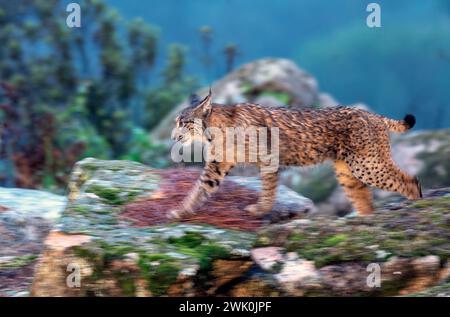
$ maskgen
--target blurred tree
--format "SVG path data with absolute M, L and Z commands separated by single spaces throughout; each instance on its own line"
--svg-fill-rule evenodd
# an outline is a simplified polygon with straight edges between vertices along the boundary
M 149 79 L 158 51 L 158 30 L 138 19 L 125 23 L 117 13 L 100 0 L 79 0 L 82 10 L 81 28 L 68 28 L 65 23 L 65 0 L 26 0 L 8 1 L 0 0 L 0 93 L 0 185 L 56 188 L 64 185 L 73 163 L 82 157 L 89 155 L 103 158 L 122 157 L 135 152 L 134 146 L 141 143 L 142 135 L 136 132 L 148 103 Z M 159 119 L 158 114 L 163 113 L 182 97 L 183 85 L 190 82 L 182 74 L 185 61 L 184 50 L 174 46 L 170 51 L 169 62 L 163 73 L 162 89 L 171 97 L 161 106 L 158 102 L 155 106 L 166 110 L 153 112 L 154 123 Z M 138 134 L 140 142 L 128 142 L 135 139 Z
M 209 26 L 205 25 L 205 26 L 200 27 L 199 31 L 202 45 L 202 54 L 200 59 L 205 71 L 206 80 L 209 81 L 211 80 L 211 68 L 213 64 L 213 59 L 211 55 L 211 47 L 213 35 L 213 29 Z
M 148 130 L 152 128 L 158 123 L 160 118 L 167 114 L 177 103 L 181 102 L 183 98 L 197 87 L 197 84 L 195 79 L 184 74 L 184 69 L 186 62 L 185 54 L 187 49 L 177 44 L 170 45 L 168 59 L 165 67 L 162 72 L 163 80 L 161 85 L 150 91 L 147 97 L 145 120 L 145 126 Z
M 225 58 L 226 73 L 228 73 L 232 71 L 234 67 L 236 60 L 236 59 L 240 54 L 237 44 L 234 43 L 230 43 L 225 46 L 224 50 Z

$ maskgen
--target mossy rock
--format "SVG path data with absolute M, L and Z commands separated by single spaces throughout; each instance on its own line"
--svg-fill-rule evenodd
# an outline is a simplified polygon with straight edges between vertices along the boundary
M 408 296 L 419 297 L 450 297 L 450 281 L 448 281 L 444 283 L 430 288 L 417 293 L 408 295 Z
M 177 293 L 172 290 L 176 289 L 191 294 L 201 294 L 210 287 L 208 277 L 215 261 L 221 259 L 248 259 L 250 250 L 254 242 L 254 234 L 230 230 L 219 229 L 212 226 L 176 224 L 172 225 L 143 228 L 135 228 L 131 227 L 113 230 L 91 232 L 90 241 L 64 250 L 62 256 L 55 256 L 49 244 L 43 260 L 46 265 L 40 265 L 39 276 L 39 281 L 50 280 L 40 275 L 59 269 L 64 272 L 66 263 L 74 263 L 87 269 L 82 270 L 82 286 L 77 295 L 114 296 L 136 296 L 144 291 L 140 288 L 145 287 L 146 296 L 164 296 L 169 294 L 174 295 L 185 295 L 185 293 Z M 59 279 L 58 286 L 44 285 L 47 293 L 49 289 L 64 290 L 65 279 Z M 33 287 L 35 294 L 39 295 L 42 290 L 39 283 Z M 63 294 L 57 293 L 61 296 L 74 296 L 70 293 Z M 186 280 L 190 281 L 190 287 L 185 287 Z
M 361 262 L 366 263 L 387 261 L 392 256 L 411 258 L 433 254 L 439 256 L 443 262 L 450 256 L 450 197 L 432 197 L 414 202 L 407 202 L 401 210 L 380 210 L 370 216 L 338 219 L 329 217 L 317 216 L 308 223 L 294 221 L 288 224 L 274 225 L 262 230 L 258 236 L 256 244 L 260 246 L 278 246 L 297 253 L 302 258 L 314 261 L 317 267 L 346 262 Z
M 20 256 L 16 256 L 0 257 L 0 269 L 15 269 L 23 267 L 32 263 L 39 257 L 35 255 L 22 255 Z

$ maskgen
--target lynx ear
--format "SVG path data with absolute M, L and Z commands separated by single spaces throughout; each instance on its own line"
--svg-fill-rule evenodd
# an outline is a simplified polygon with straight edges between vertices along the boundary
M 212 93 L 210 87 L 209 91 L 209 94 L 201 101 L 200 102 L 196 108 L 197 112 L 198 110 L 199 115 L 203 115 L 201 116 L 206 117 L 210 114 L 211 110 Z
M 200 102 L 200 97 L 196 94 L 194 93 L 190 95 L 189 100 L 189 105 L 193 107 L 198 106 L 201 101 Z

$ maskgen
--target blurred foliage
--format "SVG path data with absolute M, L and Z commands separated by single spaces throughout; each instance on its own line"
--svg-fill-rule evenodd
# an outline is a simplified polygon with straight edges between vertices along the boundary
M 149 129 L 155 126 L 159 121 L 163 117 L 172 109 L 174 104 L 178 102 L 185 96 L 193 91 L 197 85 L 195 79 L 184 75 L 183 69 L 186 62 L 185 59 L 186 49 L 180 45 L 174 44 L 169 47 L 169 53 L 166 65 L 162 72 L 163 81 L 157 88 L 150 91 L 146 97 L 144 126 Z
M 120 159 L 130 160 L 140 162 L 151 162 L 151 166 L 157 168 L 161 168 L 169 166 L 169 158 L 168 151 L 165 145 L 153 143 L 149 137 L 148 133 L 143 129 L 138 127 L 134 127 L 131 132 L 131 136 L 129 142 L 128 140 L 130 149 L 127 153 L 121 156 Z
M 139 19 L 127 22 L 101 0 L 84 0 L 78 2 L 82 9 L 82 28 L 69 28 L 66 24 L 65 2 L 58 0 L 20 0 L 16 1 L 0 1 L 0 125 L 0 185 L 56 189 L 64 186 L 73 164 L 83 157 L 92 156 L 99 158 L 126 158 L 163 167 L 166 148 L 152 144 L 147 133 L 171 108 L 189 93 L 195 81 L 184 76 L 185 50 L 175 45 L 170 48 L 167 65 L 162 74 L 162 79 L 150 84 L 150 75 L 158 55 L 158 30 Z
M 224 46 L 223 52 L 225 56 L 226 64 L 226 71 L 227 73 L 232 71 L 234 67 L 236 60 L 236 59 L 240 54 L 239 49 L 237 44 L 234 43 L 230 43 Z
M 338 185 L 332 166 L 327 164 L 323 166 L 323 168 L 312 169 L 309 173 L 309 175 L 294 189 L 298 192 L 305 196 L 310 198 L 316 203 L 322 202 L 329 198 L 332 193 Z

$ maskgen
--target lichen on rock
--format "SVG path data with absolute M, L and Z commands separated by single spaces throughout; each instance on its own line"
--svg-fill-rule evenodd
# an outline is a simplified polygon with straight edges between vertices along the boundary
M 89 159 L 78 164 L 72 177 L 71 197 L 54 232 L 47 238 L 45 250 L 39 260 L 31 294 L 35 296 L 213 296 L 222 295 L 253 296 L 367 296 L 420 294 L 424 290 L 446 283 L 450 275 L 448 267 L 450 244 L 450 188 L 425 191 L 425 199 L 414 201 L 402 201 L 389 204 L 367 217 L 346 217 L 342 218 L 298 212 L 295 218 L 279 217 L 275 223 L 266 222 L 249 230 L 229 228 L 223 218 L 218 223 L 190 222 L 185 219 L 177 223 L 166 222 L 136 226 L 133 220 L 123 216 L 126 209 L 137 204 L 145 213 L 145 207 L 170 195 L 171 187 L 165 187 L 164 179 L 171 171 L 162 172 L 133 162 L 103 161 Z M 310 204 L 309 200 L 283 187 L 278 193 L 279 210 L 301 209 Z M 369 263 L 378 265 L 381 271 L 380 287 L 372 287 L 367 283 Z M 79 267 L 81 274 L 81 287 L 67 287 L 68 266 Z M 229 182 L 237 182 L 249 190 L 258 192 L 261 188 L 255 180 L 231 177 Z M 215 210 L 202 210 L 203 216 L 226 211 L 226 207 L 214 205 Z M 92 186 L 100 186 L 109 190 L 92 190 Z M 233 190 L 234 186 L 225 186 L 224 190 Z M 182 180 L 168 177 L 174 183 Z M 182 169 L 177 169 L 177 175 L 184 173 Z M 238 203 L 232 208 L 240 208 Z

